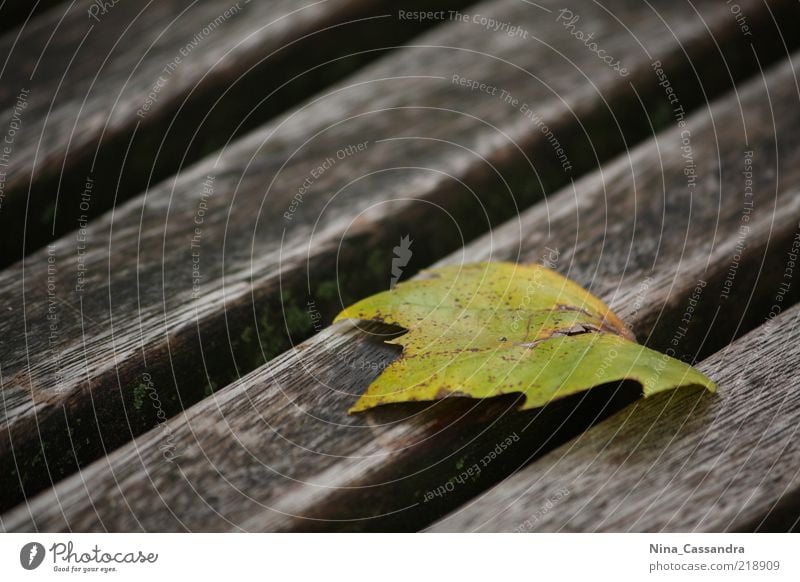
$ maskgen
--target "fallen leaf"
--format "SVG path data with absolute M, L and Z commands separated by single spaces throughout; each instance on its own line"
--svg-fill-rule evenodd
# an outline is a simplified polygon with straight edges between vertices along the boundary
M 404 347 L 399 359 L 390 364 L 351 408 L 351 414 L 389 403 L 438 400 L 450 396 L 484 398 L 513 393 L 525 394 L 521 409 L 535 408 L 604 383 L 633 379 L 642 385 L 644 396 L 683 386 L 699 386 L 715 392 L 715 385 L 705 376 L 687 364 L 635 343 L 635 337 L 607 305 L 572 281 L 543 266 L 506 263 L 474 263 L 427 270 L 419 278 L 399 284 L 393 289 L 367 298 L 340 312 L 335 321 L 347 319 L 374 320 L 407 328 L 407 333 L 388 342 Z

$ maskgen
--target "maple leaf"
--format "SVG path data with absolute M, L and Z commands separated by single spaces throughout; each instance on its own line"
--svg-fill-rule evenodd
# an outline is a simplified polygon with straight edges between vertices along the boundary
M 335 321 L 347 319 L 375 320 L 405 328 L 407 333 L 386 343 L 402 345 L 402 354 L 383 371 L 349 411 L 358 412 L 389 403 L 438 400 L 450 396 L 484 398 L 520 392 L 526 397 L 520 409 L 531 409 L 605 383 L 631 379 L 641 384 L 645 396 L 682 386 L 699 386 L 715 392 L 715 384 L 689 365 L 636 343 L 633 335 L 605 303 L 562 275 L 543 266 L 506 263 L 474 263 L 424 270 L 420 277 L 365 299 L 341 311 Z

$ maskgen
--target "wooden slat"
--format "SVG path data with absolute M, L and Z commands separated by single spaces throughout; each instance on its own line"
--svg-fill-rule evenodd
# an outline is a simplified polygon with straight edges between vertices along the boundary
M 784 48 L 769 12 L 756 0 L 746 6 L 759 33 L 748 45 L 728 11 L 712 0 L 696 3 L 702 20 L 685 6 L 671 3 L 656 12 L 634 0 L 587 6 L 579 15 L 610 54 L 618 54 L 630 72 L 624 79 L 554 20 L 561 6 L 553 0 L 542 7 L 506 0 L 469 12 L 520 26 L 528 37 L 490 30 L 469 19 L 448 24 L 299 109 L 262 128 L 126 204 L 0 275 L 0 302 L 9 312 L 0 323 L 0 376 L 4 396 L 0 430 L 0 483 L 4 487 L 3 508 L 50 484 L 276 355 L 315 330 L 304 303 L 311 292 L 325 320 L 344 302 L 386 286 L 391 277 L 392 251 L 403 234 L 415 239 L 413 258 L 405 273 L 437 259 L 539 197 L 651 129 L 648 115 L 663 115 L 668 106 L 650 63 L 660 59 L 683 94 L 685 108 L 731 83 L 725 61 L 741 76 Z M 499 88 L 495 96 L 452 84 L 453 73 Z M 146 406 L 145 372 L 158 396 L 159 407 Z M 530 105 L 552 134 L 520 111 L 522 101 Z M 771 5 L 776 14 L 800 10 L 794 1 Z M 337 159 L 337 152 L 367 142 L 366 149 Z M 312 173 L 330 158 L 337 162 L 316 179 Z M 112 190 L 93 189 L 90 199 L 112 198 Z M 521 102 L 513 107 L 499 99 L 503 89 Z M 307 189 L 295 209 L 294 201 L 300 187 Z
M 296 298 L 307 287 L 331 290 L 336 241 L 352 214 L 373 202 L 397 194 L 397 175 L 384 171 L 350 186 L 346 203 L 325 214 L 320 224 L 326 235 L 308 241 L 308 225 L 331 193 L 350 181 L 351 172 L 382 168 L 396 153 L 393 142 L 377 144 L 344 173 L 328 172 L 315 183 L 287 232 L 286 247 L 280 245 L 284 234 L 272 225 L 290 206 L 292 196 L 314 166 L 348 143 L 359 143 L 366 136 L 428 135 L 436 127 L 434 138 L 477 143 L 499 169 L 519 167 L 524 161 L 486 125 L 445 118 L 440 110 L 401 110 L 381 114 L 387 133 L 368 116 L 320 137 L 278 175 L 265 202 L 264 218 L 256 222 L 258 195 L 284 158 L 273 151 L 287 151 L 326 124 L 340 121 L 342 108 L 355 112 L 371 108 L 375 97 L 356 86 L 279 123 L 272 125 L 215 159 L 149 193 L 142 218 L 142 198 L 117 211 L 113 217 L 89 229 L 90 250 L 75 257 L 76 240 L 67 238 L 54 247 L 55 279 L 67 281 L 67 292 L 57 292 L 58 332 L 52 346 L 47 309 L 47 253 L 5 276 L 12 313 L 3 337 L 26 339 L 11 344 L 3 360 L 5 416 L 10 419 L 4 457 L 9 493 L 21 482 L 29 493 L 126 440 L 207 393 L 204 386 L 222 385 L 239 370 L 248 370 L 283 347 L 280 317 L 270 322 L 280 302 L 276 269 L 284 247 L 302 255 L 302 242 L 315 249 L 312 283 L 304 282 L 302 262 L 283 262 L 280 284 L 294 293 L 294 303 L 282 296 L 289 323 L 307 333 L 311 326 Z M 514 67 L 499 69 L 494 59 L 478 62 L 472 52 L 415 49 L 360 76 L 361 81 L 412 72 L 424 61 L 426 75 L 439 66 L 444 77 L 460 66 L 463 74 L 545 102 L 541 114 L 562 134 L 570 135 L 575 121 L 563 113 L 571 102 L 585 127 L 601 126 L 607 112 L 597 95 L 586 101 L 584 84 L 587 74 L 625 114 L 621 119 L 633 126 L 631 109 L 614 73 L 570 35 L 532 16 L 528 6 L 497 7 L 496 20 L 538 24 L 543 47 L 555 47 L 577 66 L 566 76 L 562 63 L 554 64 L 548 86 L 535 86 Z M 385 245 L 384 267 L 351 274 L 348 281 L 338 280 L 340 291 L 362 293 L 389 279 L 390 251 L 402 232 L 412 232 L 418 241 L 415 254 L 421 265 L 459 243 L 458 235 L 484 229 L 486 223 L 465 220 L 475 208 L 457 203 L 460 192 L 435 178 L 410 171 L 403 185 L 409 195 L 423 196 L 461 214 L 460 233 L 443 229 L 450 217 L 427 215 L 428 206 L 398 203 L 400 210 L 360 220 L 356 232 L 348 231 L 339 265 L 375 264 L 375 251 L 365 261 L 363 247 Z M 663 110 L 663 93 L 649 70 L 650 59 L 661 54 L 669 70 L 680 73 L 686 65 L 672 42 L 676 33 L 695 66 L 718 72 L 708 49 L 707 24 L 718 42 L 735 54 L 741 44 L 738 29 L 731 26 L 728 13 L 711 3 L 703 25 L 676 8 L 677 15 L 643 13 L 639 3 L 621 3 L 613 13 L 654 45 L 649 54 L 630 57 L 639 95 Z M 441 151 L 440 141 L 424 141 L 402 149 L 405 165 L 441 164 L 438 169 L 476 182 L 481 198 L 497 216 L 513 207 L 509 200 L 490 195 L 499 184 L 486 176 L 485 163 L 465 160 L 463 151 Z M 561 171 L 547 178 L 553 149 L 529 121 L 485 95 L 460 93 L 461 107 L 501 128 L 546 163 L 535 167 L 539 178 L 564 179 Z M 452 87 L 440 80 L 402 78 L 382 88 L 383 105 L 453 104 Z M 191 304 L 191 240 L 207 174 L 214 175 L 214 191 L 202 229 L 202 296 Z M 543 62 L 526 41 L 500 33 L 486 38 L 498 55 L 520 64 Z M 608 38 L 608 48 L 630 46 L 629 35 L 604 10 L 597 8 L 581 14 Z M 431 44 L 474 47 L 474 25 L 469 23 L 432 36 Z M 149 384 L 142 379 L 146 371 L 159 395 L 160 407 L 141 406 Z M 73 274 L 84 265 L 89 278 L 82 295 L 73 291 Z M 573 163 L 590 148 L 579 135 L 571 137 Z M 528 186 L 520 191 L 534 198 L 541 184 L 531 185 L 531 170 L 515 177 Z M 254 247 L 246 237 L 226 237 L 228 232 L 252 232 L 258 226 Z M 128 260 L 109 265 L 108 249 Z M 260 152 L 258 162 L 243 170 L 252 152 Z M 10 493 L 4 500 L 9 504 L 20 496 Z M 259 148 L 265 136 L 271 136 L 267 147 Z M 235 183 L 240 186 L 231 209 Z M 20 301 L 23 280 L 25 310 Z M 255 340 L 259 331 L 266 345 Z M 131 269 L 132 255 L 140 261 Z
M 3 518 L 6 529 L 146 530 L 414 529 L 425 525 L 537 456 L 627 403 L 636 393 L 611 387 L 537 411 L 515 413 L 513 397 L 477 403 L 452 399 L 434 406 L 403 406 L 350 417 L 345 411 L 396 352 L 374 336 L 344 324 L 334 326 L 76 475 Z M 654 348 L 702 356 L 741 333 L 762 315 L 783 275 L 781 258 L 794 239 L 800 214 L 799 135 L 793 131 L 800 114 L 794 71 L 788 62 L 697 115 L 564 190 L 513 221 L 448 258 L 448 262 L 490 258 L 515 258 L 521 261 L 551 260 L 558 269 L 599 292 Z M 758 152 L 757 204 L 750 215 L 748 242 L 738 254 L 739 269 L 724 306 L 724 317 L 714 318 L 736 249 L 744 202 L 743 151 Z M 473 480 L 465 479 L 446 496 L 429 499 L 430 493 L 482 459 L 509 436 L 514 441 Z M 691 332 L 671 344 L 700 278 L 707 282 L 691 318 Z M 689 129 L 698 185 L 688 188 L 680 133 Z M 785 295 L 787 305 L 797 299 L 796 287 Z
M 542 458 L 431 528 L 435 531 L 747 531 L 767 529 L 776 517 L 788 528 L 798 525 L 796 502 L 800 494 L 800 450 L 796 445 L 800 414 L 796 379 L 800 364 L 800 308 L 795 307 L 770 320 L 705 361 L 698 367 L 719 382 L 720 391 L 715 397 L 689 390 L 637 403 Z M 795 512 L 781 514 L 775 508 L 793 499 Z
M 9 32 L 0 41 L 0 50 L 5 60 L 0 72 L 0 133 L 15 123 L 10 150 L 3 161 L 4 179 L 0 208 L 0 267 L 15 262 L 37 248 L 115 205 L 258 125 L 337 79 L 430 26 L 432 22 L 398 22 L 391 7 L 378 0 L 272 0 L 264 3 L 239 0 L 179 0 L 106 4 L 92 0 L 79 0 L 30 20 L 22 30 Z M 462 7 L 468 0 L 440 0 L 444 8 Z M 92 185 L 90 204 L 80 204 L 88 179 Z M 422 2 L 412 0 L 406 8 L 415 9 Z

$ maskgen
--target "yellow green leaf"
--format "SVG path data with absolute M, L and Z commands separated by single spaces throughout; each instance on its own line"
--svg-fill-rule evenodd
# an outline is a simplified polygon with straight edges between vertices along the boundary
M 389 403 L 438 400 L 450 396 L 484 398 L 513 393 L 525 394 L 522 410 L 540 407 L 552 401 L 609 382 L 632 380 L 641 383 L 645 397 L 672 388 L 695 385 L 714 391 L 716 386 L 704 375 L 687 364 L 636 343 L 633 335 L 607 305 L 574 282 L 543 266 L 507 263 L 475 263 L 425 270 L 420 278 L 399 284 L 393 289 L 367 298 L 343 310 L 335 320 L 352 319 L 375 320 L 405 328 L 407 333 L 387 343 L 402 345 L 402 355 L 385 369 L 349 411 L 358 412 Z

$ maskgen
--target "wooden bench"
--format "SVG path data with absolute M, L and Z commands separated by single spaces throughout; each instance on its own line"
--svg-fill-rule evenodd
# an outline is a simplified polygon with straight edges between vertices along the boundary
M 720 394 L 714 398 L 691 390 L 639 402 L 555 450 L 433 526 L 430 531 L 783 531 L 797 529 L 800 455 L 795 445 L 800 414 L 793 377 L 800 362 L 800 344 L 797 340 L 800 309 L 795 307 L 783 312 L 702 362 L 699 368 L 719 382 Z
M 757 473 L 734 483 L 706 470 L 715 483 L 696 498 L 699 505 L 725 489 L 733 499 L 716 518 L 692 522 L 671 496 L 652 498 L 632 485 L 650 477 L 655 486 L 684 478 L 681 463 L 709 427 L 708 417 L 694 414 L 698 396 L 689 392 L 629 406 L 637 397 L 636 385 L 606 386 L 533 412 L 519 413 L 516 398 L 409 405 L 348 417 L 346 409 L 397 352 L 381 342 L 378 323 L 360 330 L 347 323 L 320 328 L 341 305 L 389 285 L 393 248 L 404 235 L 415 240 L 406 275 L 428 264 L 481 260 L 546 261 L 608 301 L 645 344 L 703 366 L 722 385 L 721 396 L 700 399 L 737 418 L 727 404 L 763 388 L 770 370 L 747 375 L 724 354 L 743 354 L 768 334 L 770 347 L 792 340 L 790 306 L 800 294 L 795 284 L 780 294 L 788 313 L 769 319 L 799 229 L 798 86 L 788 49 L 798 39 L 775 24 L 798 15 L 797 3 L 742 3 L 754 30 L 747 36 L 723 2 L 695 2 L 699 14 L 676 2 L 650 9 L 637 2 L 616 0 L 578 8 L 581 25 L 626 66 L 626 77 L 603 63 L 557 19 L 561 4 L 500 1 L 475 6 L 474 13 L 520 26 L 527 36 L 488 31 L 470 19 L 445 23 L 340 83 L 186 168 L 140 194 L 0 273 L 2 419 L 0 470 L 5 510 L 44 489 L 1 517 L 5 530 L 420 530 L 449 513 L 437 529 L 526 529 L 600 529 L 756 528 L 773 522 L 772 506 L 795 507 L 797 495 L 791 462 L 765 487 Z M 676 401 L 673 417 L 690 429 L 662 473 L 645 466 L 647 452 L 665 450 L 659 431 L 617 478 L 619 453 Z M 758 421 L 785 440 L 794 420 L 789 383 L 759 408 Z M 716 453 L 724 467 L 744 461 L 724 446 L 738 429 L 721 421 L 704 461 Z M 513 442 L 471 479 L 441 494 L 441 488 L 508 438 Z M 785 452 L 749 441 L 753 467 L 774 466 Z M 742 172 L 753 166 L 755 202 L 749 207 Z M 777 369 L 792 371 L 797 355 L 787 348 Z M 544 517 L 539 508 L 561 490 L 568 491 Z M 58 323 L 55 346 L 47 317 L 55 305 Z M 604 502 L 592 513 L 582 509 L 597 494 Z M 567 472 L 557 468 L 564 455 L 577 455 Z M 740 392 L 723 387 L 746 376 Z M 585 476 L 599 457 L 603 472 Z M 627 513 L 614 506 L 630 493 Z M 611 478 L 618 488 L 596 491 Z M 759 487 L 759 503 L 744 502 Z
M 21 129 L 12 144 L 0 214 L 1 266 L 5 266 L 108 210 L 234 139 L 432 25 L 429 21 L 399 22 L 386 5 L 376 0 L 273 0 L 267 3 L 238 0 L 175 0 L 149 3 L 119 2 L 103 7 L 94 0 L 80 0 L 59 6 L 0 39 L 6 65 L 1 71 L 0 110 L 4 121 L 12 116 L 20 94 L 25 99 Z M 465 0 L 438 0 L 442 8 L 457 8 L 469 3 Z M 424 3 L 413 0 L 406 6 L 412 10 Z

